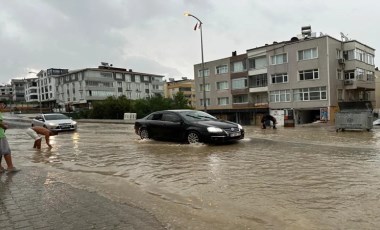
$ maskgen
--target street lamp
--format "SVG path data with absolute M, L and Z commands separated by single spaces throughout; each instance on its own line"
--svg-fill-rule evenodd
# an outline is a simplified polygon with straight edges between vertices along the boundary
M 207 112 L 206 97 L 206 91 L 205 78 L 204 69 L 205 71 L 204 64 L 203 46 L 202 29 L 202 21 L 195 16 L 191 14 L 187 13 L 184 13 L 185 16 L 189 16 L 195 18 L 199 23 L 200 32 L 201 44 L 201 50 L 202 64 L 202 68 L 203 92 L 203 99 L 204 111 Z
M 31 71 L 28 73 L 33 73 L 37 75 L 38 79 L 38 91 L 39 105 L 39 109 L 41 114 L 42 114 L 42 110 L 41 99 L 41 85 L 40 78 L 38 74 L 38 73 Z

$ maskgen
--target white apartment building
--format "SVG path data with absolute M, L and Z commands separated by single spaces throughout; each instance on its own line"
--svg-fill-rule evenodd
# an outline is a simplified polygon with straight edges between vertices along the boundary
M 164 92 L 164 76 L 146 73 L 134 72 L 130 69 L 118 68 L 110 66 L 103 62 L 102 65 L 97 68 L 89 68 L 72 71 L 55 77 L 56 82 L 54 90 L 55 94 L 54 95 L 56 104 L 53 108 L 64 108 L 69 111 L 81 108 L 91 108 L 92 102 L 106 99 L 107 97 L 112 96 L 116 97 L 125 96 L 129 99 L 142 99 L 158 95 L 163 96 Z

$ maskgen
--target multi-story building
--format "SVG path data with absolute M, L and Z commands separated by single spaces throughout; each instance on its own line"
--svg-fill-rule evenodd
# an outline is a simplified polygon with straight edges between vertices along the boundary
M 180 80 L 174 80 L 174 78 L 169 78 L 169 81 L 165 83 L 164 88 L 164 96 L 167 98 L 173 98 L 178 92 L 182 92 L 187 99 L 189 103 L 187 104 L 191 107 L 195 107 L 196 100 L 195 99 L 195 93 L 194 80 L 192 79 L 188 79 L 184 77 Z
M 230 114 L 236 113 L 234 120 L 242 123 L 256 124 L 266 110 L 276 116 L 280 124 L 286 124 L 288 119 L 300 123 L 307 123 L 322 119 L 334 121 L 339 101 L 372 100 L 374 104 L 374 92 L 375 88 L 374 77 L 374 49 L 360 42 L 343 37 L 339 40 L 327 35 L 318 36 L 311 32 L 311 27 L 303 27 L 302 34 L 287 41 L 273 43 L 247 50 L 247 54 L 230 56 L 230 73 L 225 73 L 231 86 L 232 101 Z M 215 115 L 222 111 L 226 114 L 225 106 L 219 106 L 216 100 L 211 100 L 211 95 L 218 95 L 218 91 L 211 87 L 206 100 L 211 101 L 207 105 L 209 112 Z M 216 81 L 218 76 L 207 75 L 209 71 L 219 64 L 220 60 L 205 63 L 206 68 L 205 75 L 207 84 Z M 195 80 L 198 98 L 203 98 L 202 93 L 202 76 L 198 75 Z M 194 65 L 195 73 L 202 71 L 201 64 Z M 200 99 L 197 102 L 197 109 L 202 109 L 204 102 Z
M 93 101 L 103 100 L 110 96 L 118 97 L 123 95 L 130 99 L 141 99 L 151 97 L 158 94 L 163 96 L 164 76 L 146 73 L 134 72 L 131 69 L 117 68 L 111 66 L 106 63 L 102 63 L 102 65 L 97 68 L 89 68 L 72 71 L 60 75 L 56 77 L 55 93 L 55 99 L 57 107 L 64 108 L 69 111 L 78 108 L 90 108 Z
M 28 78 L 23 80 L 24 82 L 24 97 L 26 102 L 39 102 L 39 91 L 38 82 L 38 78 Z
M 12 100 L 16 102 L 25 102 L 25 83 L 24 79 L 11 79 L 11 84 L 13 91 L 13 96 Z
M 13 99 L 13 89 L 11 85 L 10 84 L 6 84 L 4 85 L 0 85 L 0 99 L 6 100 L 8 101 Z
M 37 78 L 32 78 L 24 79 L 25 84 L 24 88 L 25 96 L 25 102 L 39 102 L 43 108 L 53 108 L 56 104 L 56 77 L 64 74 L 68 73 L 68 69 L 51 68 L 46 70 L 42 70 L 36 73 Z

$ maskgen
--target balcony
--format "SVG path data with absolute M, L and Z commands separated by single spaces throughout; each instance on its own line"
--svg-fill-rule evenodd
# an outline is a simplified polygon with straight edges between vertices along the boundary
M 346 79 L 348 80 L 344 80 L 343 85 L 344 83 L 345 88 L 350 90 L 357 89 L 364 89 L 368 91 L 374 91 L 375 89 L 375 82 L 373 81 L 369 81 L 353 79 Z
M 268 92 L 268 86 L 263 86 L 265 87 L 259 87 L 249 88 L 249 92 L 252 93 L 253 93 Z

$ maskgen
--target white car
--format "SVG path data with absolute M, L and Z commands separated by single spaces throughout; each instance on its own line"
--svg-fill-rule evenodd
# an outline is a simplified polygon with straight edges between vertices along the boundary
M 63 114 L 59 113 L 50 113 L 46 114 L 40 114 L 35 117 L 32 121 L 31 127 L 37 126 L 41 126 L 53 131 L 73 131 L 77 129 L 77 122 L 73 120 L 69 117 Z

